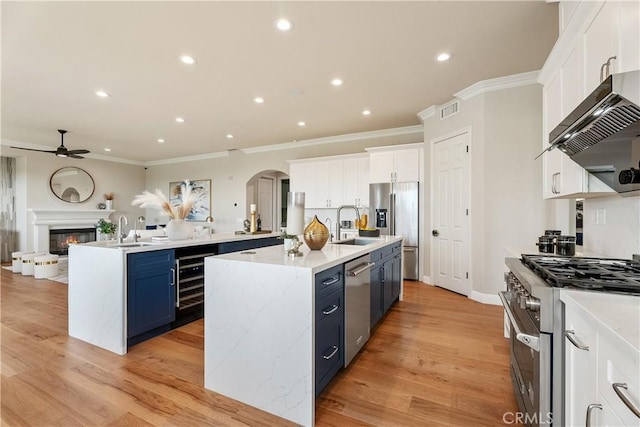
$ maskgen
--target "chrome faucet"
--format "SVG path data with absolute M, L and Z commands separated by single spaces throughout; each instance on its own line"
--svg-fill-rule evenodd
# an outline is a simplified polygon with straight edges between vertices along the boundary
M 146 220 L 144 216 L 138 216 L 137 220 L 135 221 L 134 228 L 134 232 L 133 236 L 134 242 L 138 242 L 138 239 L 142 237 L 141 236 L 138 232 L 137 228 L 137 224 L 140 223 L 144 222 Z
M 331 224 L 331 220 L 328 216 L 325 220 L 326 223 L 327 221 L 330 225 L 328 226 L 329 234 L 329 241 L 332 242 L 333 242 L 334 235 L 332 234 L 331 230 L 332 226 Z
M 356 212 L 356 216 L 358 221 L 360 220 L 360 215 L 357 206 L 353 205 L 342 205 L 338 207 L 337 212 L 337 225 L 336 223 L 337 239 L 341 241 L 341 234 L 340 236 L 341 228 L 341 223 L 340 214 L 342 209 L 345 208 L 352 208 Z
M 128 221 L 126 217 L 122 214 L 118 219 L 118 223 L 117 238 L 118 244 L 123 244 L 123 239 L 127 236 L 124 232 L 123 227 L 124 227 L 122 223 L 124 219 L 124 225 L 128 225 Z

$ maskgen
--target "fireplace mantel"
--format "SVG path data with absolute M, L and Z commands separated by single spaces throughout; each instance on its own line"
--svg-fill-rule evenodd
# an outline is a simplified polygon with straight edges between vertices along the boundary
M 33 215 L 34 237 L 34 251 L 39 252 L 49 252 L 49 230 L 59 228 L 81 228 L 94 227 L 97 222 L 101 219 L 107 219 L 109 215 L 116 211 L 112 210 L 88 209 L 81 210 L 61 209 L 27 209 Z

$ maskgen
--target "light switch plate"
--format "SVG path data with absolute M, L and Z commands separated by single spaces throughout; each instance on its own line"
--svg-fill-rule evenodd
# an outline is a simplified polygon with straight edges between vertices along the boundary
M 605 225 L 606 223 L 606 211 L 605 209 L 601 209 L 599 210 L 598 211 L 598 216 L 599 224 L 601 225 Z

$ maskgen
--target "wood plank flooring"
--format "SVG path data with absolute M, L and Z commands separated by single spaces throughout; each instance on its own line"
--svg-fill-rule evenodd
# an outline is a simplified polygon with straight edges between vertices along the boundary
M 290 424 L 280 418 L 204 389 L 203 343 L 204 327 L 200 320 L 133 347 L 126 356 L 119 356 L 67 336 L 67 285 L 23 276 L 2 269 L 1 273 L 1 386 L 0 393 L 2 426 L 282 426 Z M 496 306 L 487 306 L 438 288 L 407 281 L 405 285 L 405 301 L 396 303 L 373 333 L 372 338 L 348 368 L 341 371 L 316 401 L 316 426 L 502 426 L 503 413 L 517 411 L 509 377 L 508 343 L 502 336 L 502 310 Z

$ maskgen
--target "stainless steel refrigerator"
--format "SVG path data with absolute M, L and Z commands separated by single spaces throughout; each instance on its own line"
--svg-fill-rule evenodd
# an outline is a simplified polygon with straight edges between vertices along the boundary
M 403 237 L 403 267 L 405 279 L 418 280 L 419 240 L 419 182 L 401 182 L 399 183 L 390 183 L 370 184 L 370 190 L 369 227 L 374 227 L 380 229 L 380 235 L 397 235 Z

